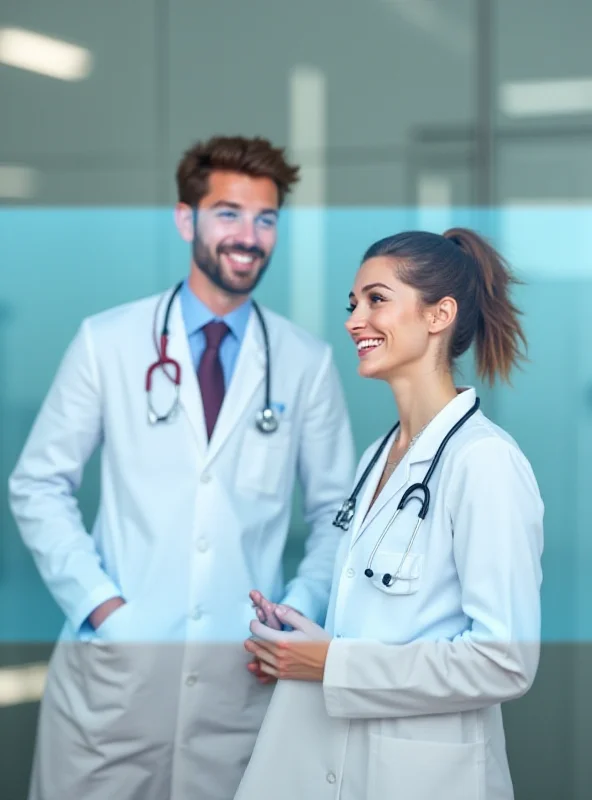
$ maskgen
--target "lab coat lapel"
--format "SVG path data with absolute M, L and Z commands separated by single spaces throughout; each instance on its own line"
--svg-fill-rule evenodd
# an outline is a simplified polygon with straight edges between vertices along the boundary
M 224 399 L 208 448 L 206 458 L 208 462 L 216 455 L 236 425 L 240 423 L 256 391 L 260 390 L 261 396 L 260 407 L 263 408 L 264 400 L 265 356 L 263 339 L 255 313 L 252 310 L 238 357 L 235 369 Z
M 369 477 L 367 488 L 364 494 L 363 503 L 360 509 L 359 524 L 352 538 L 352 547 L 380 512 L 400 491 L 408 481 L 409 473 L 409 461 L 406 455 L 390 477 L 368 512 L 369 507 L 383 472 L 392 442 L 392 437 L 380 459 Z
M 409 454 L 411 465 L 432 460 L 445 437 L 456 423 L 472 408 L 476 398 L 476 390 L 470 386 L 459 390 L 457 396 L 444 407 L 428 425 Z
M 179 298 L 177 297 L 174 302 L 171 312 L 169 348 L 169 355 L 180 363 L 181 369 L 180 403 L 192 427 L 199 451 L 205 455 L 207 448 L 207 439 L 202 401 L 184 322 Z

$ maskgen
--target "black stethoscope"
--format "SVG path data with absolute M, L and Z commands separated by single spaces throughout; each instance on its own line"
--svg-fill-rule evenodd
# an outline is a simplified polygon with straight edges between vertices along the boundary
M 398 579 L 402 568 L 415 540 L 419 529 L 428 512 L 430 503 L 430 493 L 428 484 L 447 444 L 454 435 L 478 409 L 481 400 L 477 397 L 472 407 L 448 432 L 442 441 L 422 482 L 411 485 L 404 493 L 399 502 L 395 511 L 378 540 L 371 553 L 364 574 L 369 578 L 373 578 L 375 574 L 372 567 L 375 556 L 388 531 L 394 523 L 397 517 L 411 499 L 421 500 L 414 492 L 421 492 L 423 496 L 416 524 L 404 554 L 395 574 L 387 573 L 382 574 L 382 582 L 384 586 L 389 587 Z M 357 497 L 391 437 L 399 425 L 398 421 L 381 442 L 376 452 L 367 466 L 349 498 L 343 504 L 333 521 L 333 525 L 347 531 L 355 513 Z
M 176 415 L 179 407 L 181 378 L 181 364 L 167 354 L 169 335 L 169 324 L 172 305 L 183 285 L 183 280 L 173 290 L 167 304 L 160 336 L 160 348 L 156 339 L 156 323 L 159 311 L 158 306 L 155 313 L 153 337 L 158 359 L 148 367 L 145 384 L 148 408 L 148 420 L 151 425 L 172 421 Z M 265 320 L 259 307 L 255 301 L 251 300 L 253 308 L 257 316 L 264 341 L 266 362 L 265 381 L 265 406 L 257 413 L 256 426 L 264 434 L 274 433 L 278 428 L 279 424 L 278 418 L 271 406 L 270 398 L 271 386 L 271 370 L 269 337 Z M 165 414 L 159 414 L 155 409 L 152 402 L 152 381 L 154 373 L 158 368 L 162 370 L 168 379 L 174 384 L 175 392 L 173 403 Z M 167 370 L 168 366 L 174 371 L 172 377 Z

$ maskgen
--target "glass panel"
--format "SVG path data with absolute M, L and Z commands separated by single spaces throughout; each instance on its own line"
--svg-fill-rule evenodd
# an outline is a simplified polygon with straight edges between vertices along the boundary
M 536 0 L 495 0 L 495 55 L 494 59 L 498 124 L 523 131 L 527 137 L 538 127 L 580 126 L 592 124 L 592 67 L 589 51 L 589 33 L 592 28 L 592 5 L 586 2 L 549 0 L 542 4 Z
M 125 155 L 135 167 L 152 167 L 159 136 L 160 99 L 156 71 L 158 60 L 155 52 L 157 19 L 152 8 L 142 0 L 130 0 L 124 3 L 81 4 L 75 0 L 54 0 L 51 4 L 40 2 L 20 3 L 3 1 L 0 22 L 0 88 L 2 95 L 2 140 L 0 144 L 0 163 L 16 159 L 34 167 L 43 167 L 52 156 L 62 156 L 61 166 L 86 170 L 94 165 L 108 168 L 108 158 Z M 11 66 L 14 55 L 23 63 L 33 64 L 38 71 Z M 49 37 L 51 42 L 26 39 L 27 34 Z M 65 78 L 51 77 L 55 70 Z M 80 48 L 72 53 L 67 46 Z
M 592 296 L 592 199 L 590 191 L 592 148 L 572 128 L 557 127 L 554 132 L 542 134 L 534 130 L 524 136 L 503 135 L 498 146 L 498 189 L 503 205 L 499 229 L 502 249 L 527 283 L 516 296 L 525 313 L 525 329 L 530 343 L 529 362 L 511 387 L 496 391 L 496 421 L 515 434 L 533 465 L 545 504 L 545 538 L 543 600 L 543 633 L 546 643 L 561 643 L 561 647 L 545 647 L 535 691 L 545 708 L 545 724 L 564 732 L 559 749 L 541 735 L 539 746 L 550 754 L 538 771 L 528 770 L 528 759 L 516 760 L 516 777 L 523 790 L 585 798 L 589 785 L 589 760 L 585 746 L 590 716 L 588 641 L 590 637 L 589 610 L 592 597 L 589 578 L 590 552 L 590 480 L 589 450 L 591 433 L 589 395 L 591 369 L 586 310 Z M 519 752 L 526 733 L 526 718 L 510 712 L 509 743 Z M 567 774 L 568 786 L 562 785 Z

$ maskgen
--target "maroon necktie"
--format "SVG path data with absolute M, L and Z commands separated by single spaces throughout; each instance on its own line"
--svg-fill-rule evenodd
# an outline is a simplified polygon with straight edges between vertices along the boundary
M 219 350 L 221 342 L 229 331 L 228 326 L 223 322 L 211 321 L 203 327 L 206 343 L 206 347 L 201 358 L 197 373 L 202 399 L 208 440 L 210 439 L 223 401 L 225 392 L 223 372 L 219 356 Z

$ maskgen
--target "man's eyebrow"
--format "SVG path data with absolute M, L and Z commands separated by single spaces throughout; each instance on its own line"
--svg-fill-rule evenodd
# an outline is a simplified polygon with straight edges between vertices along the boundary
M 242 210 L 243 206 L 235 202 L 231 201 L 227 201 L 222 199 L 217 201 L 210 206 L 209 205 L 209 209 L 214 209 L 223 207 L 226 208 L 230 208 L 236 210 Z M 272 215 L 276 218 L 279 214 L 278 209 L 274 208 L 265 208 L 258 212 L 258 216 L 265 215 Z

